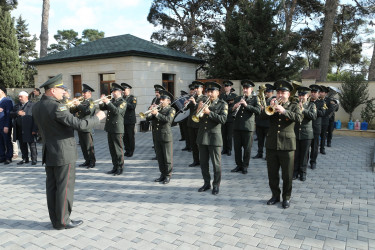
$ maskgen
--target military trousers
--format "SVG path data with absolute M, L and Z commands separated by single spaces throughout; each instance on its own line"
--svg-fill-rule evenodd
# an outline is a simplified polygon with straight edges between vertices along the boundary
M 320 146 L 321 151 L 323 149 L 325 149 L 325 145 L 327 136 L 328 128 L 328 124 L 324 124 L 326 125 L 322 125 L 320 137 L 321 137 Z
M 311 149 L 309 157 L 310 157 L 310 164 L 316 164 L 317 158 L 319 151 L 319 144 L 320 134 L 314 134 L 314 138 L 312 140 L 311 145 Z
M 256 133 L 258 141 L 258 154 L 263 154 L 263 149 L 265 144 L 265 140 L 268 132 L 268 127 L 266 127 L 256 126 Z
M 173 143 L 172 141 L 168 142 L 163 142 L 156 139 L 154 139 L 155 145 L 156 157 L 157 157 L 160 173 L 164 176 L 166 176 L 171 177 L 173 168 Z
M 185 138 L 185 142 L 186 148 L 191 148 L 191 143 L 189 134 L 188 129 L 187 123 L 188 119 L 185 119 L 178 124 L 181 126 L 182 126 L 182 130 L 184 131 Z
M 211 180 L 211 178 L 209 168 L 209 160 L 210 158 L 213 166 L 214 177 L 213 184 L 212 182 L 213 187 L 218 187 L 220 186 L 221 178 L 221 146 L 199 145 L 199 146 L 200 157 L 201 161 L 200 162 L 201 170 L 204 181 L 205 184 L 209 184 Z
M 288 150 L 284 150 L 266 149 L 267 159 L 267 168 L 268 172 L 269 184 L 273 197 L 279 198 L 281 193 L 279 185 L 280 180 L 279 171 L 281 167 L 283 183 L 283 187 L 282 196 L 283 200 L 290 199 L 292 191 L 292 184 L 294 164 L 294 154 L 295 154 L 294 150 L 290 151 Z
M 123 134 L 121 133 L 108 133 L 107 136 L 108 140 L 109 150 L 111 155 L 113 166 L 113 170 L 116 170 L 120 168 L 123 168 L 124 164 L 124 160 L 123 143 Z
M 94 146 L 93 137 L 91 132 L 86 132 L 78 131 L 78 135 L 81 149 L 85 160 L 85 162 L 91 163 L 95 163 L 96 161 Z
M 234 126 L 233 122 L 228 122 L 223 125 L 222 126 L 222 133 L 223 147 L 223 151 L 225 152 L 232 151 L 233 132 L 233 126 Z
M 135 149 L 135 124 L 125 124 L 124 127 L 124 133 L 123 140 L 125 152 L 133 153 Z
M 71 163 L 63 166 L 45 166 L 46 176 L 46 187 L 47 203 L 50 219 L 52 223 L 55 228 L 62 227 L 70 223 L 70 215 L 72 211 L 74 194 L 75 178 L 75 163 Z
M 235 161 L 237 166 L 247 169 L 249 167 L 251 152 L 252 145 L 253 141 L 253 131 L 248 131 L 234 130 L 233 136 L 234 140 Z M 242 151 L 243 148 L 243 153 Z
M 327 143 L 329 143 L 330 144 L 332 140 L 334 128 L 334 121 L 330 121 L 327 129 Z
M 187 136 L 186 137 L 185 132 L 183 128 L 182 122 L 179 123 L 179 128 L 181 136 L 181 139 L 184 140 L 185 140 Z
M 198 132 L 199 128 L 196 128 L 188 127 L 189 137 L 191 144 L 193 156 L 193 161 L 196 162 L 200 162 L 200 155 L 198 146 L 196 142 L 198 134 Z
M 294 163 L 294 173 L 295 175 L 300 174 L 306 174 L 307 167 L 308 163 L 308 156 L 309 150 L 311 143 L 312 140 L 310 139 L 306 139 L 308 140 L 296 140 L 296 147 Z

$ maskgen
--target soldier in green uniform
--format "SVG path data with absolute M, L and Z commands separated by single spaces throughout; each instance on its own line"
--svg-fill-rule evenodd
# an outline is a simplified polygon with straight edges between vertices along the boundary
M 252 95 L 253 88 L 255 85 L 252 81 L 248 80 L 242 80 L 241 83 L 243 90 L 244 96 L 238 96 L 234 101 L 235 104 L 232 109 L 233 109 L 234 123 L 233 132 L 235 156 L 236 168 L 232 169 L 231 172 L 237 172 L 241 171 L 243 174 L 247 174 L 247 170 L 249 166 L 252 145 L 253 139 L 253 132 L 255 129 L 255 115 L 260 114 L 261 110 L 261 107 L 257 97 Z M 242 153 L 242 148 L 243 150 L 243 156 Z
M 106 173 L 116 175 L 121 175 L 123 171 L 124 165 L 123 139 L 124 127 L 124 117 L 126 110 L 127 103 L 122 97 L 122 93 L 124 90 L 120 85 L 116 83 L 112 83 L 112 87 L 111 91 L 112 97 L 110 101 L 107 97 L 102 97 L 102 103 L 99 104 L 99 108 L 102 110 L 107 110 L 107 117 L 104 130 L 107 132 L 108 143 L 113 165 L 113 169 Z
M 91 117 L 95 115 L 95 111 L 96 109 L 93 102 L 92 97 L 92 93 L 95 90 L 86 84 L 83 84 L 83 89 L 82 91 L 84 100 L 80 103 L 77 99 L 73 103 L 74 105 L 70 107 L 70 112 L 75 115 L 80 119 L 86 119 Z M 94 168 L 96 160 L 95 155 L 94 145 L 92 133 L 91 129 L 84 130 L 78 131 L 78 135 L 81 148 L 85 161 L 84 163 L 79 165 L 81 167 Z
M 76 227 L 82 224 L 82 221 L 74 221 L 69 218 L 72 211 L 75 179 L 75 164 L 77 157 L 76 143 L 74 137 L 74 129 L 79 130 L 83 130 L 90 129 L 99 124 L 100 120 L 105 118 L 105 113 L 101 111 L 94 116 L 83 120 L 77 118 L 69 112 L 68 108 L 61 102 L 65 91 L 61 73 L 41 85 L 40 88 L 45 88 L 45 92 L 40 101 L 34 104 L 32 113 L 35 121 L 42 136 L 43 144 L 43 149 L 42 164 L 46 164 L 45 169 L 47 177 L 46 180 L 46 186 L 47 202 L 50 219 L 55 229 L 68 229 Z
M 193 81 L 192 83 L 194 84 L 195 88 L 196 95 L 192 96 L 186 103 L 189 102 L 188 107 L 190 110 L 190 114 L 189 114 L 187 126 L 188 126 L 189 138 L 191 143 L 193 155 L 193 163 L 188 166 L 191 167 L 199 166 L 200 164 L 199 149 L 197 143 L 197 139 L 199 127 L 199 124 L 195 122 L 192 120 L 192 116 L 195 115 L 198 105 L 198 103 L 202 101 L 204 103 L 207 99 L 207 98 L 203 93 L 203 83 L 199 81 Z
M 267 167 L 268 171 L 269 185 L 272 192 L 272 198 L 267 203 L 267 205 L 273 205 L 280 201 L 280 197 L 281 191 L 279 185 L 280 180 L 279 171 L 281 166 L 283 185 L 283 191 L 282 196 L 283 200 L 282 207 L 287 209 L 290 205 L 290 200 L 292 189 L 292 182 L 294 163 L 294 154 L 296 147 L 296 137 L 294 131 L 294 124 L 302 121 L 302 113 L 297 103 L 289 102 L 290 92 L 293 88 L 290 82 L 283 80 L 279 80 L 274 83 L 274 87 L 277 92 L 276 98 L 271 101 L 271 105 L 275 110 L 274 114 L 268 116 L 263 109 L 261 117 L 270 119 L 270 126 L 266 140 Z
M 301 181 L 306 181 L 306 173 L 308 161 L 308 155 L 311 142 L 314 137 L 313 129 L 312 125 L 312 121 L 316 119 L 317 115 L 316 105 L 312 102 L 308 101 L 308 92 L 312 89 L 305 87 L 299 87 L 298 90 L 299 102 L 298 104 L 301 111 L 302 111 L 303 119 L 300 123 L 296 122 L 295 124 L 296 144 L 296 148 L 294 164 L 294 168 L 293 181 L 299 177 Z
M 198 114 L 195 115 L 199 117 L 199 110 L 201 110 L 202 115 L 199 119 L 199 129 L 197 139 L 197 143 L 199 146 L 200 162 L 202 174 L 204 181 L 204 185 L 197 192 L 201 192 L 205 191 L 211 188 L 211 183 L 210 185 L 211 178 L 209 170 L 209 159 L 211 159 L 214 175 L 212 195 L 217 195 L 219 192 L 219 188 L 221 180 L 221 153 L 220 151 L 223 144 L 221 133 L 221 126 L 226 122 L 228 111 L 228 104 L 222 100 L 218 99 L 221 86 L 215 82 L 206 82 L 205 87 L 209 100 L 209 105 L 204 105 L 204 101 L 200 101 L 198 107 Z
M 230 157 L 232 149 L 233 131 L 233 123 L 234 119 L 232 115 L 231 116 L 232 112 L 229 108 L 229 111 L 228 116 L 226 122 L 222 127 L 223 147 L 222 154 L 226 154 Z M 231 81 L 227 80 L 223 81 L 225 93 L 220 94 L 219 98 L 227 103 L 229 107 L 229 102 L 230 100 L 233 104 L 233 100 L 238 96 L 233 92 L 231 91 L 233 84 Z
M 172 174 L 173 164 L 173 138 L 171 129 L 171 125 L 175 115 L 175 109 L 170 106 L 173 95 L 165 90 L 159 90 L 160 96 L 160 108 L 153 110 L 146 119 L 152 121 L 153 133 L 153 139 L 155 147 L 156 154 L 161 174 L 159 178 L 155 179 L 155 182 L 161 182 L 165 184 L 169 183 Z
M 165 90 L 165 88 L 161 85 L 155 84 L 154 86 L 155 96 L 152 101 L 150 106 L 149 109 L 150 110 L 154 108 L 158 105 L 160 104 L 160 95 L 159 91 L 161 90 Z M 151 159 L 153 160 L 157 160 L 157 159 L 156 155 L 155 157 Z M 152 146 L 154 149 L 155 150 L 154 142 L 153 141 L 153 146 Z M 151 128 L 153 132 L 153 128 L 151 123 Z
M 132 88 L 129 84 L 125 83 L 121 83 L 121 85 L 124 89 L 124 94 L 123 98 L 126 102 L 127 103 L 126 108 L 126 110 L 124 118 L 124 135 L 123 139 L 125 151 L 124 155 L 128 157 L 132 157 L 135 149 L 135 127 L 136 121 L 135 108 L 136 110 L 137 101 L 136 97 L 130 94 L 130 91 Z
M 186 144 L 185 148 L 182 149 L 182 151 L 186 151 L 191 152 L 192 150 L 192 143 L 190 140 L 188 124 L 189 117 L 191 118 L 191 116 L 188 116 L 188 117 L 181 122 L 180 121 L 180 125 L 182 124 L 185 135 Z M 196 92 L 195 91 L 195 85 L 193 84 L 191 84 L 188 86 L 190 91 L 189 92 L 189 96 L 192 97 L 194 96 Z M 188 102 L 185 102 L 185 106 L 186 104 Z M 187 108 L 188 110 L 188 107 Z
M 319 142 L 321 131 L 322 125 L 322 118 L 325 114 L 326 110 L 324 107 L 324 101 L 320 99 L 319 98 L 319 92 L 321 91 L 321 87 L 315 84 L 308 87 L 311 89 L 311 97 L 310 102 L 314 103 L 316 107 L 317 111 L 317 118 L 312 122 L 313 130 L 314 137 L 311 144 L 310 161 L 311 170 L 316 168 L 316 162 L 318 154 L 319 146 Z

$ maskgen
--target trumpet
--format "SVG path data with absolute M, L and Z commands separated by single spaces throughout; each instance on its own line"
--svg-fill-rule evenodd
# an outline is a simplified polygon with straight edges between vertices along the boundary
M 278 98 L 280 99 L 276 99 L 273 106 L 270 105 L 265 108 L 265 113 L 270 116 L 274 114 L 275 113 L 275 109 L 274 106 L 281 104 L 282 104 L 282 98 Z
M 102 98 L 96 100 L 94 100 L 93 103 L 96 104 L 96 103 L 101 104 L 102 102 Z M 109 96 L 105 96 L 105 98 L 112 99 L 112 95 L 107 95 Z
M 145 112 L 140 112 L 139 115 L 142 119 L 145 119 L 152 111 L 157 110 L 159 111 L 161 108 L 160 104 L 155 106 L 154 107 L 149 110 L 148 110 Z
M 184 106 L 182 109 L 183 110 L 185 110 L 187 107 L 191 102 L 192 101 L 188 101 Z M 195 97 L 197 96 L 197 92 L 195 91 L 193 95 L 191 95 L 189 99 L 192 97 L 196 98 Z
M 82 96 L 76 99 L 74 99 L 70 101 L 65 103 L 66 106 L 70 108 L 74 106 L 75 106 L 74 102 L 77 101 L 81 102 L 80 103 L 84 101 L 84 97 Z
M 211 104 L 211 102 L 209 98 L 203 103 L 203 104 L 201 108 L 198 110 L 197 110 L 196 114 L 192 116 L 192 120 L 197 123 L 198 123 L 200 118 L 202 117 L 204 113 L 203 114 L 203 110 Z

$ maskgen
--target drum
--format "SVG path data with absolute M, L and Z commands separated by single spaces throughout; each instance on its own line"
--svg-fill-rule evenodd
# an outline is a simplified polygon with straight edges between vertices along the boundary
M 190 113 L 190 109 L 187 110 L 183 111 L 182 111 L 178 113 L 177 114 L 175 117 L 173 122 L 178 123 L 182 121 L 188 117 Z
M 184 102 L 189 99 L 189 96 L 182 96 L 180 97 L 173 102 L 171 106 L 176 109 L 176 112 L 182 111 L 182 110 L 184 106 Z

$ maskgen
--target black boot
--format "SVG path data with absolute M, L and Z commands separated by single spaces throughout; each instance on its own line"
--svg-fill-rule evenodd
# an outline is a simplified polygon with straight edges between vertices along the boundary
M 79 167 L 85 167 L 89 166 L 89 162 L 87 161 L 83 162 L 85 163 L 79 165 Z
M 237 167 L 231 170 L 231 172 L 237 172 L 242 171 L 242 167 L 238 166 Z
M 259 153 L 255 156 L 251 158 L 255 159 L 262 158 L 263 157 L 261 153 Z
M 306 173 L 302 173 L 300 176 L 300 181 L 306 181 Z

